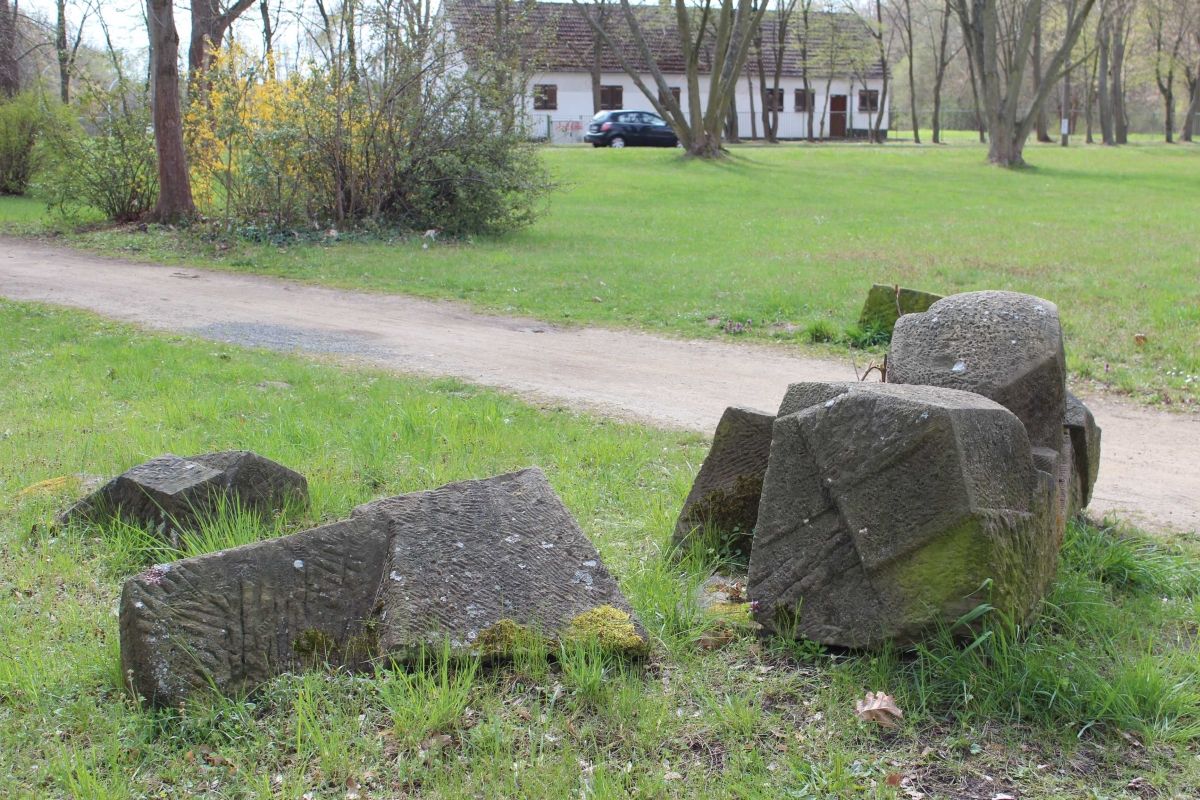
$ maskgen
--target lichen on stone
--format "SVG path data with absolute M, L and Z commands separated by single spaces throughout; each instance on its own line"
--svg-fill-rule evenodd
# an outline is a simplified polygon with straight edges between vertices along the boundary
M 594 640 L 603 648 L 633 654 L 645 653 L 648 649 L 648 643 L 638 631 L 629 613 L 608 605 L 601 605 L 574 617 L 569 624 L 567 638 L 579 640 Z

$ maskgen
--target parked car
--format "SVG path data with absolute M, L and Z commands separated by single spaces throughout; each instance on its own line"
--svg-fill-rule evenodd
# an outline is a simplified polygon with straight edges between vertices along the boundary
M 598 112 L 589 124 L 585 140 L 595 147 L 655 146 L 662 147 L 675 147 L 678 143 L 678 138 L 666 121 L 652 112 L 625 110 L 613 110 Z

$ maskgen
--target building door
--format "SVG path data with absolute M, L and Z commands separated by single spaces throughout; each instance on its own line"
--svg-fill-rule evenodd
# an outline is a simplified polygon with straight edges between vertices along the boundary
M 845 138 L 847 133 L 847 96 L 843 95 L 832 95 L 830 98 L 830 119 L 829 134 L 830 138 Z

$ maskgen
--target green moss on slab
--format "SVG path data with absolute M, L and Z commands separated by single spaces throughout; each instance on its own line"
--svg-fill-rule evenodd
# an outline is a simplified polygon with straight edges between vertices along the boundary
M 649 648 L 649 643 L 639 632 L 631 617 L 628 613 L 609 605 L 601 605 L 574 617 L 569 624 L 566 638 L 578 640 L 594 640 L 606 649 L 632 654 L 645 654 Z
M 501 656 L 510 655 L 515 651 L 546 645 L 535 631 L 510 619 L 502 619 L 480 632 L 474 643 L 474 650 L 481 656 Z

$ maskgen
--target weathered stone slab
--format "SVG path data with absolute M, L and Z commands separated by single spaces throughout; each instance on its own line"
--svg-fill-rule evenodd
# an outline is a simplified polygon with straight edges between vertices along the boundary
M 1096 423 L 1093 415 L 1084 403 L 1068 391 L 1066 402 L 1065 427 L 1069 435 L 1074 462 L 1070 494 L 1071 498 L 1071 513 L 1076 513 L 1088 506 L 1098 473 L 1101 453 L 1101 429 Z
M 1064 350 L 1057 306 L 1041 298 L 1005 291 L 985 291 L 953 295 L 937 302 L 924 313 L 905 315 L 896 323 L 887 365 L 887 382 L 897 384 L 919 384 L 957 389 L 978 393 L 1005 406 L 1023 422 L 1032 445 L 1061 451 L 1061 435 L 1066 402 Z
M 110 481 L 62 514 L 59 522 L 92 521 L 117 516 L 132 524 L 154 529 L 167 539 L 194 525 L 197 518 L 213 513 L 222 502 L 267 514 L 279 510 L 289 501 L 307 502 L 307 483 L 303 476 L 271 460 L 248 451 L 228 451 L 183 458 L 170 454 L 163 455 L 135 467 Z
M 865 329 L 871 328 L 891 332 L 897 320 L 903 315 L 924 312 L 934 303 L 942 299 L 941 295 L 893 285 L 874 284 L 869 291 L 859 318 L 859 326 Z
M 443 646 L 447 641 L 455 652 L 488 651 L 517 628 L 552 640 L 596 633 L 609 644 L 632 652 L 646 649 L 647 636 L 596 551 L 539 469 L 528 469 L 483 480 L 465 481 L 436 489 L 377 501 L 355 509 L 355 515 L 377 515 L 387 520 L 391 537 L 389 561 L 380 593 L 379 643 L 384 652 L 401 658 L 416 655 L 422 648 Z
M 211 687 L 225 694 L 250 690 L 276 674 L 318 663 L 360 665 L 376 651 L 371 621 L 387 555 L 387 527 L 366 515 L 289 536 L 149 568 L 125 583 L 120 604 L 121 662 L 128 680 L 139 694 L 157 705 L 177 705 L 194 692 Z
M 719 532 L 732 548 L 749 555 L 753 529 L 756 522 L 763 478 L 767 468 L 774 415 L 746 408 L 729 407 L 724 412 L 713 436 L 713 442 L 689 493 L 675 527 L 673 540 L 676 545 L 682 545 L 695 530 L 707 527 Z
M 228 497 L 235 500 L 240 506 L 267 515 L 282 508 L 290 502 L 307 502 L 308 494 L 307 480 L 303 475 L 272 460 L 250 451 L 240 450 L 216 452 L 192 456 L 187 459 L 221 471 L 221 483 Z
M 647 650 L 647 635 L 598 555 L 539 470 L 530 470 L 377 501 L 357 508 L 350 519 L 281 538 L 150 568 L 125 583 L 120 610 L 122 664 L 131 685 L 152 704 L 175 705 L 206 687 L 225 693 L 248 691 L 277 674 L 320 664 L 360 667 L 379 657 L 413 658 L 424 648 L 449 646 L 460 654 L 500 655 L 518 639 L 535 634 L 550 641 L 594 636 L 609 648 L 635 654 Z
M 887 641 L 911 642 L 938 622 L 950 623 L 985 600 L 1023 618 L 1043 596 L 1055 572 L 1058 545 L 1053 527 L 1054 477 L 1036 469 L 1024 425 L 1004 407 L 976 394 L 933 387 L 864 383 L 794 385 L 790 388 L 774 427 L 770 460 L 764 483 L 750 564 L 749 590 L 757 621 L 770 631 L 846 647 L 875 647 Z

